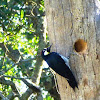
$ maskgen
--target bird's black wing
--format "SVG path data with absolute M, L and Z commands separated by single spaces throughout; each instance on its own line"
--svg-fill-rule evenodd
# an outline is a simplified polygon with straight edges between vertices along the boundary
M 71 70 L 67 64 L 66 66 L 66 63 L 58 53 L 54 52 L 53 52 L 48 55 L 48 59 L 45 61 L 48 63 L 49 67 L 50 67 L 57 73 L 62 76 L 66 78 L 70 86 L 71 86 L 74 90 L 76 86 L 78 89 L 78 84 Z

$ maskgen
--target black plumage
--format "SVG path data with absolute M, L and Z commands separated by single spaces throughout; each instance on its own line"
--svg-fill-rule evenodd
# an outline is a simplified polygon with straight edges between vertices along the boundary
M 50 54 L 50 50 L 51 46 L 48 48 L 43 50 L 41 54 L 42 58 L 46 61 L 49 66 L 50 67 L 57 73 L 62 76 L 66 78 L 70 86 L 75 90 L 75 86 L 76 87 L 78 88 L 78 84 L 69 66 L 69 64 L 67 64 L 61 55 L 55 52 L 51 52 Z M 45 55 L 45 52 L 49 52 L 49 54 Z

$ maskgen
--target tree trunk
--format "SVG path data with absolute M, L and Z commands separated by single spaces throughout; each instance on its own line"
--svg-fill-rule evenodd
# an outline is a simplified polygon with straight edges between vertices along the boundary
M 66 79 L 57 74 L 57 78 L 58 84 L 61 100 L 100 100 L 100 76 L 99 72 L 100 74 L 100 24 L 99 26 L 100 21 L 99 18 L 100 20 L 99 14 L 97 15 L 96 11 L 99 9 L 96 4 L 97 0 L 45 0 L 46 15 L 47 21 L 48 32 L 51 45 L 53 42 L 53 46 L 52 51 L 55 51 L 61 54 L 66 57 L 70 55 L 70 64 L 72 71 L 74 74 L 79 84 L 79 89 L 80 90 L 76 89 L 75 93 L 70 86 L 68 84 Z M 72 54 L 70 54 L 74 52 L 78 55 L 72 55 Z

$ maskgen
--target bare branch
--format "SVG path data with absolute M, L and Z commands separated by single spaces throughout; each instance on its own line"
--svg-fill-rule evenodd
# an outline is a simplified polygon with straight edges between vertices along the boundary
M 26 62 L 37 59 L 35 58 L 36 57 L 32 58 L 21 60 L 21 62 Z
M 36 86 L 31 83 L 30 83 L 26 80 L 23 78 L 22 80 L 31 90 L 32 88 L 33 93 L 38 93 L 42 91 L 39 89 L 40 88 Z
M 6 97 L 10 100 L 14 100 L 15 96 L 16 97 L 18 96 L 13 92 L 12 92 Z
M 23 93 L 20 99 L 21 100 L 28 100 L 29 96 L 33 93 L 32 89 L 28 88 L 25 93 Z
M 22 80 L 23 79 L 31 79 L 33 77 L 18 77 L 6 75 L 3 75 L 3 77 L 8 77 L 9 78 Z
M 40 94 L 40 90 L 39 87 L 36 86 L 30 83 L 26 80 L 23 78 L 22 81 L 29 87 L 25 93 L 23 93 L 20 99 L 22 100 L 25 99 L 23 100 L 28 100 L 29 96 L 33 93 L 35 93 Z
M 32 89 L 28 88 L 25 93 L 23 93 L 20 99 L 21 100 L 28 100 L 28 99 L 30 96 L 30 94 L 31 96 L 33 92 Z M 43 100 L 43 98 L 41 94 L 42 93 L 37 93 L 37 100 Z

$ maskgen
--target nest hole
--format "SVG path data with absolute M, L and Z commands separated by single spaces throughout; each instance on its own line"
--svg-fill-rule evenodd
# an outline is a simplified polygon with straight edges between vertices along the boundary
M 74 47 L 76 52 L 79 53 L 85 53 L 87 49 L 87 44 L 83 39 L 79 39 L 75 42 Z

